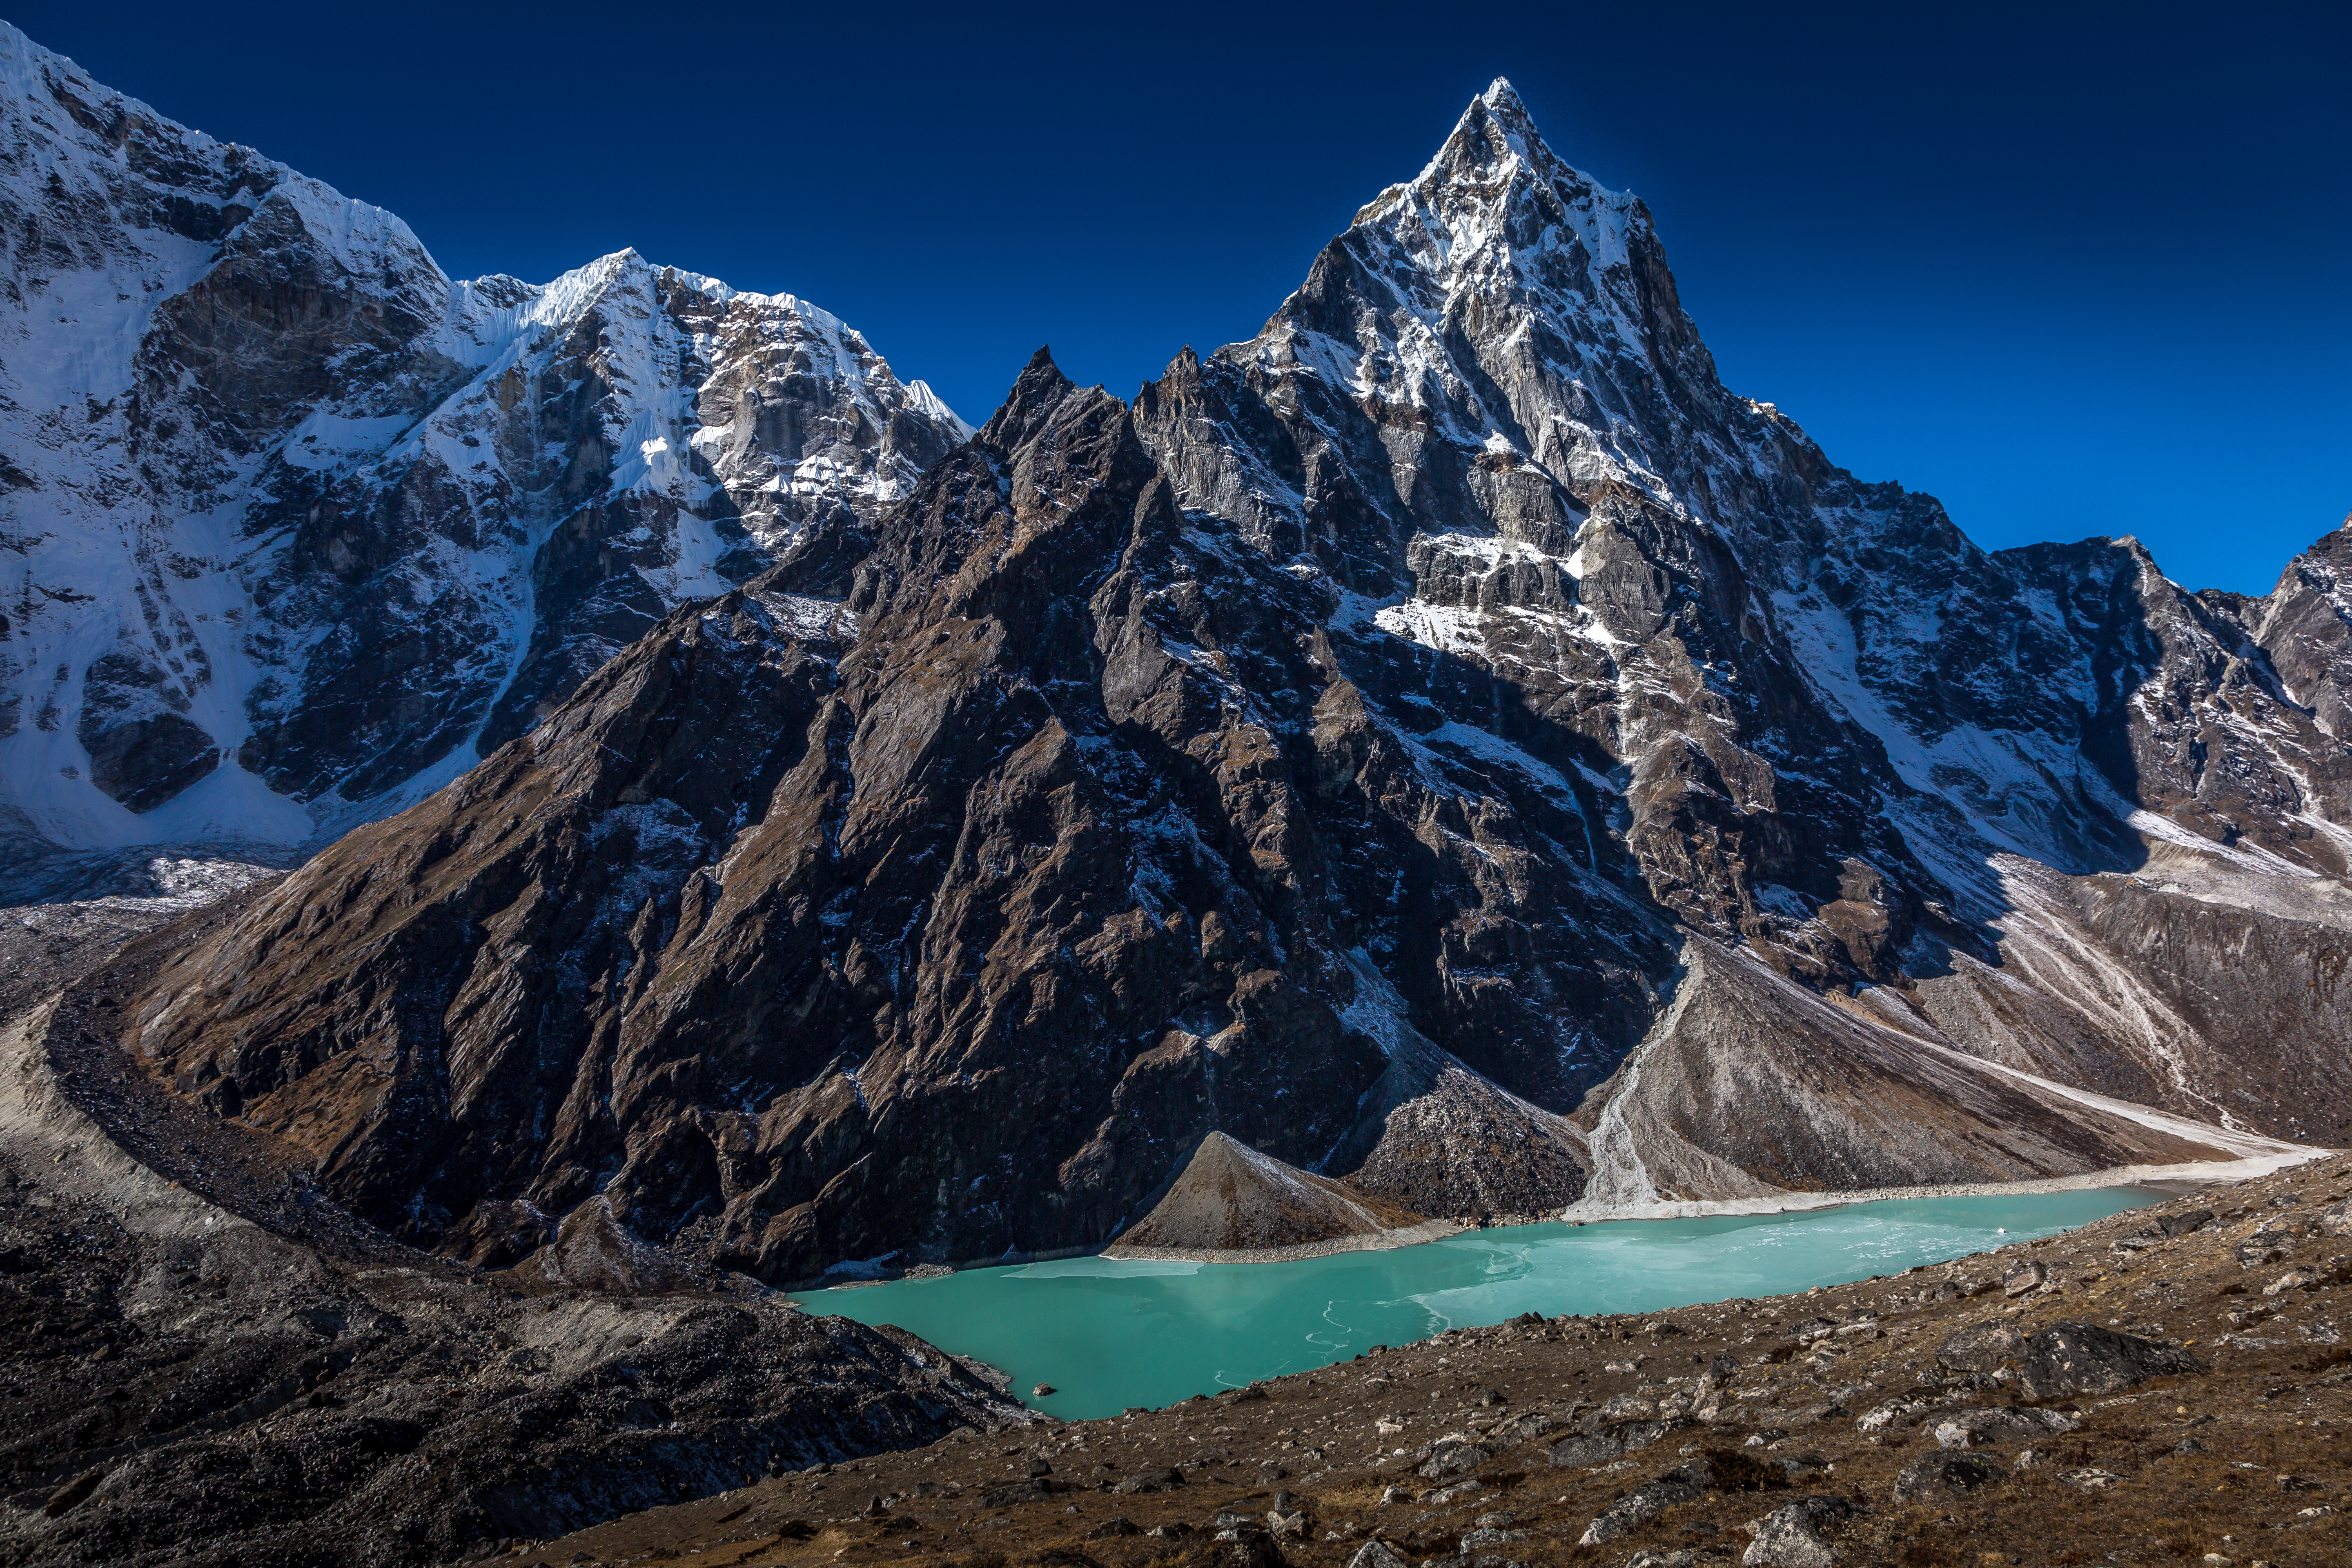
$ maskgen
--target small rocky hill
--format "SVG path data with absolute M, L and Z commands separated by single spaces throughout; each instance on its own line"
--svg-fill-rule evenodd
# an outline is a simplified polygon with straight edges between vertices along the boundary
M 1111 1256 L 1332 1250 L 1394 1243 L 1395 1232 L 1425 1230 L 1428 1218 L 1336 1180 L 1313 1174 L 1247 1147 L 1221 1132 L 1210 1132 L 1164 1197 L 1106 1251 Z

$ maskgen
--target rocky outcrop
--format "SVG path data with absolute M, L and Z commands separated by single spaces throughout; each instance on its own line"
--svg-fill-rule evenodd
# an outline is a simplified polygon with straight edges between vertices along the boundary
M 15 585 L 0 632 L 0 843 L 92 847 L 176 838 L 293 844 L 413 800 L 525 730 L 590 672 L 684 601 L 724 591 L 782 557 L 824 558 L 969 432 L 920 382 L 902 383 L 856 331 L 803 300 L 747 294 L 623 251 L 540 287 L 506 277 L 450 280 L 401 221 L 261 156 L 177 125 L 0 25 L 0 552 Z
M 2021 1370 L 2020 1386 L 2029 1398 L 2040 1400 L 2076 1394 L 2116 1394 L 2150 1379 L 2207 1371 L 2207 1365 L 2179 1347 L 2079 1321 L 2057 1321 L 2032 1336 Z
M 1340 1183 L 1297 1169 L 1242 1145 L 1220 1131 L 1206 1137 L 1166 1194 L 1146 1215 L 1121 1232 L 1110 1256 L 1174 1252 L 1202 1254 L 1269 1251 L 1320 1246 L 1375 1244 L 1394 1233 L 1424 1226 L 1426 1217 Z

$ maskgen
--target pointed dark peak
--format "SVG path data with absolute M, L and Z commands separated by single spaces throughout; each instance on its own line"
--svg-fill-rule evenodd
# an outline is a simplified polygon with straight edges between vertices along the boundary
M 978 443 L 1003 451 L 1011 450 L 1031 438 L 1050 419 L 1055 410 L 1076 390 L 1075 384 L 1061 372 L 1052 357 L 1049 345 L 1041 345 L 1017 377 L 1004 402 L 974 438 Z
M 1170 363 L 1158 381 L 1146 383 L 1138 394 L 1137 407 L 1158 404 L 1163 397 L 1178 407 L 1190 407 L 1197 402 L 1202 382 L 1202 361 L 1189 342 Z
M 2326 553 L 2331 555 L 2339 555 L 2352 548 L 2352 514 L 2348 514 L 2341 522 L 2316 541 L 2306 553 Z
M 1420 185 L 1465 177 L 1481 184 L 1492 179 L 1499 167 L 1515 159 L 1539 181 L 1601 191 L 1599 182 L 1567 163 L 1547 144 L 1530 112 L 1507 79 L 1499 76 L 1465 108 L 1450 136 L 1416 182 Z
M 2352 515 L 2348 515 L 2342 523 L 2321 536 L 2286 564 L 2278 584 L 2273 590 L 2274 595 L 2301 578 L 2307 570 L 2319 567 L 2338 574 L 2352 570 Z
M 1473 103 L 1475 107 L 1481 108 L 1505 126 L 1533 135 L 1537 134 L 1531 116 L 1507 79 L 1498 75 Z

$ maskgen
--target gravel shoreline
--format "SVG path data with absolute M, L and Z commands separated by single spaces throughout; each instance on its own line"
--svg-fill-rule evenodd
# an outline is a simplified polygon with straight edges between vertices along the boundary
M 1818 1211 L 1874 1202 L 1940 1197 L 2021 1195 L 2128 1186 L 2150 1187 L 2182 1194 L 2214 1185 L 2252 1180 L 2336 1152 L 2324 1148 L 2302 1147 L 2234 1161 L 2118 1166 L 2072 1175 L 2011 1182 L 1864 1188 L 1816 1193 L 1790 1192 L 1744 1199 L 1677 1201 L 1593 1207 L 1575 1204 L 1558 1215 L 1515 1223 L 1568 1223 L 1577 1225 L 1730 1215 L 1762 1215 Z M 1357 1251 L 1394 1249 L 1434 1242 L 1480 1227 L 1458 1220 L 1433 1220 L 1423 1225 L 1381 1233 L 1280 1247 L 1235 1250 L 1107 1247 L 1098 1255 L 1115 1260 L 1199 1262 L 1204 1264 L 1249 1264 L 1293 1262 Z
M 1575 1224 L 1807 1212 L 1883 1201 L 1939 1197 L 2020 1195 L 2141 1185 L 2186 1192 L 2210 1186 L 2253 1180 L 2338 1152 L 2332 1149 L 2299 1146 L 2233 1161 L 2117 1166 L 2071 1175 L 2004 1183 L 1979 1183 L 1853 1189 L 1816 1193 L 1789 1192 L 1754 1198 L 1695 1201 L 1667 1201 L 1596 1208 L 1575 1204 L 1556 1217 Z

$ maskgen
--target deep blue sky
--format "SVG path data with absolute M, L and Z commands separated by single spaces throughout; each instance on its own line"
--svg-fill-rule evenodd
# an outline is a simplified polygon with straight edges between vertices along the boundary
M 858 325 L 902 374 L 926 377 L 968 417 L 982 419 L 1040 341 L 1073 375 L 1129 394 L 1186 342 L 1206 348 L 1251 334 L 1364 200 L 1417 170 L 1491 76 L 1509 75 L 1565 158 L 1650 202 L 1690 309 L 1734 389 L 1779 403 L 1852 470 L 1936 493 L 1986 546 L 2132 531 L 2188 584 L 2266 592 L 2287 558 L 2352 510 L 2352 9 L 2340 5 L 2217 6 L 1423 5 L 1103 5 L 1054 8 L 441 4 L 362 5 L 15 0 L 8 17 L 125 92 L 403 215 L 453 274 L 505 271 L 539 280 L 621 246 L 754 289 L 801 293 Z

